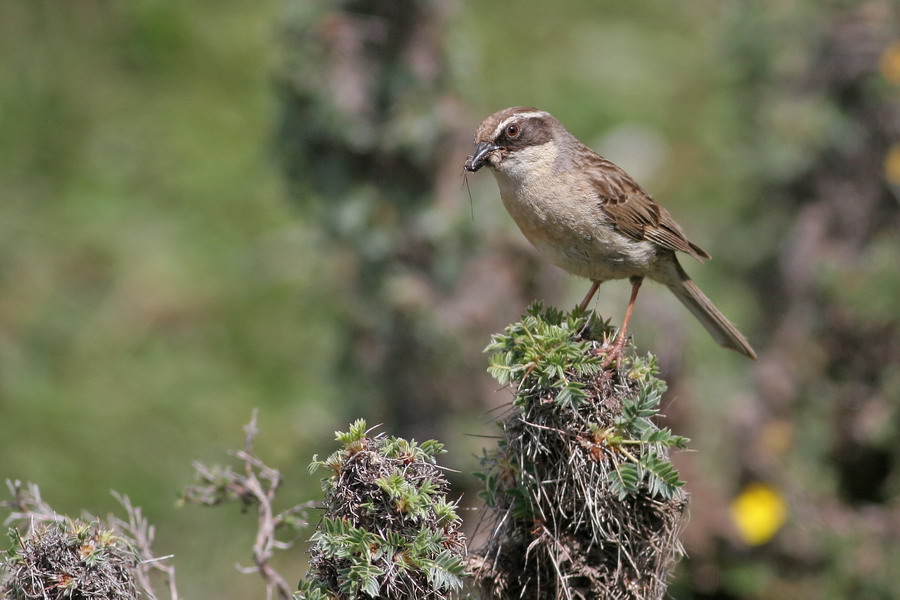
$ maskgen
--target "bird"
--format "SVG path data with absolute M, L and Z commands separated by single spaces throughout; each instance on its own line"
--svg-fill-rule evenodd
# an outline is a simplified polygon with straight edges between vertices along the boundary
M 607 366 L 621 357 L 638 292 L 645 277 L 665 285 L 707 330 L 718 344 L 755 360 L 758 356 L 747 340 L 707 297 L 687 274 L 676 257 L 679 251 L 701 262 L 712 257 L 688 238 L 682 228 L 627 172 L 583 144 L 558 120 L 549 113 L 532 107 L 517 106 L 501 110 L 485 118 L 476 130 L 474 154 L 464 164 L 465 171 L 474 173 L 485 166 L 490 167 L 495 177 L 504 206 L 528 241 L 550 262 L 573 274 L 589 279 L 593 283 L 578 308 L 585 312 L 601 282 L 629 278 L 632 289 L 622 324 L 612 348 L 604 362 Z

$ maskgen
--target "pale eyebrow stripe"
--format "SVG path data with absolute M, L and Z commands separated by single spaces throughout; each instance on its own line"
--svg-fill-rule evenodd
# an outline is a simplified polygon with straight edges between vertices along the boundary
M 495 139 L 499 134 L 511 121 L 518 120 L 524 120 L 536 117 L 545 117 L 549 115 L 544 111 L 533 111 L 531 112 L 519 113 L 509 117 L 500 123 L 495 129 L 492 135 L 491 139 Z

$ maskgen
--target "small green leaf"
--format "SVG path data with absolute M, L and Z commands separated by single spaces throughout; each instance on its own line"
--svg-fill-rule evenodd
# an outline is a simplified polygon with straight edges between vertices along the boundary
M 358 419 L 350 425 L 348 432 L 335 431 L 336 441 L 340 442 L 346 446 L 363 439 L 366 435 L 367 425 L 365 419 Z

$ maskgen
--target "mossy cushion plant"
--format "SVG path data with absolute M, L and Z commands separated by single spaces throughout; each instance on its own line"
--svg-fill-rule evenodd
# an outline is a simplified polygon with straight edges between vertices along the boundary
M 135 568 L 139 559 L 129 542 L 97 521 L 88 522 L 60 517 L 60 520 L 37 524 L 24 536 L 14 526 L 9 529 L 11 544 L 4 561 L 5 576 L 0 584 L 0 597 L 11 600 L 38 598 L 55 599 L 105 598 L 111 600 L 136 600 L 139 596 Z
M 310 467 L 311 471 L 325 468 L 328 476 L 321 481 L 325 493 L 324 514 L 312 541 L 310 568 L 297 596 L 305 600 L 376 598 L 443 600 L 461 588 L 464 569 L 465 539 L 459 530 L 461 523 L 454 503 L 447 499 L 448 484 L 436 462 L 436 457 L 444 452 L 443 445 L 433 440 L 420 443 L 383 435 L 368 436 L 364 420 L 356 420 L 346 432 L 336 432 L 341 447 L 322 462 L 315 458 Z
M 494 337 L 486 350 L 491 353 L 489 372 L 514 393 L 510 414 L 500 423 L 503 434 L 496 448 L 484 453 L 481 472 L 490 530 L 485 546 L 477 552 L 475 578 L 487 595 L 502 598 L 530 597 L 659 598 L 665 593 L 667 577 L 681 552 L 678 535 L 685 519 L 687 495 L 668 454 L 671 448 L 684 448 L 689 441 L 656 424 L 665 383 L 659 377 L 655 356 L 638 357 L 629 347 L 613 368 L 601 368 L 613 332 L 607 323 L 579 309 L 566 313 L 534 303 L 521 320 Z

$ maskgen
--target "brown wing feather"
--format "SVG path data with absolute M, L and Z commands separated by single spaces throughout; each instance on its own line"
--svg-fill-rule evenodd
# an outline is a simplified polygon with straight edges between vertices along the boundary
M 672 218 L 667 210 L 658 205 L 630 176 L 617 166 L 599 156 L 595 155 L 598 162 L 595 166 L 595 170 L 599 169 L 605 176 L 593 179 L 593 186 L 600 200 L 600 207 L 609 217 L 620 232 L 637 240 L 647 240 L 667 249 L 684 252 L 700 261 L 710 258 L 709 254 L 688 239 L 682 229 Z

